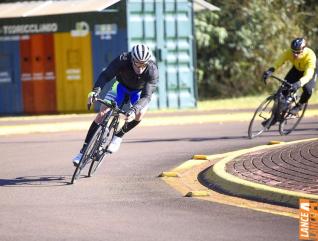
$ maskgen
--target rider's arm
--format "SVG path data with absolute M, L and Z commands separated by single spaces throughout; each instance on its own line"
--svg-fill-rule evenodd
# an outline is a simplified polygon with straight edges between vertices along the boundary
M 157 88 L 157 84 L 151 83 L 147 83 L 142 91 L 141 96 L 141 97 L 138 101 L 132 108 L 135 112 L 135 113 L 139 113 L 148 103 L 150 103 L 153 92 L 155 92 L 156 88 Z
M 273 66 L 275 69 L 276 70 L 282 66 L 288 59 L 289 61 L 289 50 L 287 50 L 283 52 L 274 63 L 274 66 Z
M 309 51 L 307 56 L 306 57 L 306 68 L 305 70 L 302 78 L 300 78 L 301 86 L 303 86 L 310 81 L 313 77 L 315 73 L 316 65 L 316 61 L 317 61 L 315 53 L 313 51 Z
M 141 94 L 140 98 L 137 102 L 132 108 L 135 112 L 135 113 L 139 113 L 142 109 L 150 103 L 152 94 L 155 92 L 158 84 L 159 75 L 158 74 L 158 70 L 156 66 L 153 66 L 152 72 L 151 70 L 150 73 L 150 80 L 146 82 L 146 83 L 141 92 Z
M 111 81 L 117 74 L 119 71 L 125 60 L 123 58 L 123 54 L 113 60 L 108 66 L 108 67 L 103 69 L 94 85 L 94 89 L 99 88 L 103 89 L 103 88 L 107 82 Z

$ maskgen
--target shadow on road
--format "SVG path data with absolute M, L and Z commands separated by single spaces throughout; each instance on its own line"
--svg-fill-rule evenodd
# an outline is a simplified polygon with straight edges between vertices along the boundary
M 245 136 L 220 136 L 212 137 L 214 136 L 208 137 L 196 137 L 176 138 L 163 138 L 165 139 L 157 138 L 145 138 L 141 140 L 134 139 L 126 140 L 127 143 L 138 143 L 159 142 L 176 142 L 180 141 L 195 142 L 213 141 L 224 140 L 244 140 L 249 139 L 247 135 Z M 276 136 L 279 137 L 281 136 L 278 131 L 279 130 L 271 130 L 265 132 L 259 137 L 258 138 L 272 137 Z M 297 135 L 302 135 L 305 134 L 301 132 L 306 131 L 318 131 L 318 129 L 312 128 L 301 128 L 303 129 L 298 129 L 293 131 L 290 135 L 299 136 Z M 306 132 L 306 135 L 311 136 L 317 136 L 317 132 L 312 132 L 308 134 Z
M 51 175 L 53 176 L 32 176 L 18 177 L 14 179 L 0 179 L 0 187 L 7 187 L 11 186 L 20 187 L 42 187 L 59 186 L 68 185 L 69 183 L 69 179 L 64 176 L 55 176 Z
M 127 141 L 127 142 L 132 143 L 138 143 L 157 142 L 171 142 L 182 141 L 197 142 L 210 141 L 221 140 L 247 139 L 247 136 L 225 136 L 223 137 L 198 137 L 192 138 L 194 137 L 184 138 L 167 138 L 161 139 L 163 138 L 151 139 L 145 138 L 141 140 L 132 139 L 128 140 Z
M 23 140 L 17 140 L 19 141 L 13 140 L 0 140 L 0 145 L 2 144 L 6 144 L 10 143 L 15 144 L 19 144 L 30 145 L 40 143 L 38 144 L 49 143 L 61 143 L 61 140 L 64 140 L 62 141 L 67 143 L 72 142 L 80 142 L 84 139 L 78 138 L 80 139 L 62 139 L 50 140 L 46 138 L 44 138 L 39 140 L 33 141 L 28 140 L 27 142 Z M 0 137 L 1 139 L 1 135 Z

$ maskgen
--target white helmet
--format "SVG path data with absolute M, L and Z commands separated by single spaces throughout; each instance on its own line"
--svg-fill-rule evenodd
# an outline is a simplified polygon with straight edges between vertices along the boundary
M 147 64 L 150 59 L 152 56 L 151 52 L 148 47 L 144 44 L 138 44 L 133 46 L 131 52 L 133 60 L 134 61 L 136 62 L 143 63 Z

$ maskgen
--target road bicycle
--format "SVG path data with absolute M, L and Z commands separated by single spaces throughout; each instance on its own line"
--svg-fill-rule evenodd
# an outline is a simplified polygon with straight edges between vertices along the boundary
M 290 112 L 291 110 L 296 104 L 299 98 L 297 94 L 297 90 L 293 89 L 291 84 L 287 82 L 287 81 L 273 75 L 270 76 L 270 77 L 281 82 L 281 85 L 275 93 L 267 97 L 259 106 L 256 110 L 250 122 L 248 130 L 248 137 L 251 139 L 256 137 L 260 135 L 264 132 L 269 130 L 271 126 L 275 125 L 277 122 L 279 125 L 279 131 L 280 135 L 287 135 L 291 133 L 297 126 L 300 122 L 304 115 L 307 108 L 307 102 L 304 106 L 301 111 L 295 115 Z
M 109 101 L 96 98 L 94 100 L 110 108 L 104 117 L 103 120 L 96 131 L 94 135 L 88 144 L 86 149 L 84 152 L 82 157 L 73 174 L 71 184 L 75 183 L 80 176 L 84 168 L 90 164 L 88 172 L 88 177 L 92 177 L 100 165 L 101 165 L 106 154 L 110 154 L 107 149 L 111 141 L 119 126 L 120 122 L 120 114 L 126 115 L 126 112 L 121 109 L 123 107 L 117 107 L 116 101 Z

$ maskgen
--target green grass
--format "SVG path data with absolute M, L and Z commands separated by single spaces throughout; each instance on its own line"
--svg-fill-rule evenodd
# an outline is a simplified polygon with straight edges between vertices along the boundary
M 198 101 L 197 108 L 181 109 L 167 109 L 153 110 L 149 110 L 149 112 L 154 113 L 161 113 L 182 112 L 190 110 L 196 112 L 196 111 L 221 110 L 226 110 L 249 109 L 245 111 L 250 113 L 250 110 L 255 110 L 259 105 L 269 94 L 261 94 L 263 95 L 255 96 L 244 97 L 234 98 L 222 99 L 212 100 Z M 5 117 L 0 117 L 0 121 L 6 121 L 12 119 L 10 118 L 17 119 L 22 119 L 41 118 L 45 118 L 49 119 L 53 116 L 49 115 L 42 115 L 40 116 L 27 116 Z M 310 100 L 309 105 L 318 104 L 318 88 L 313 95 Z M 68 117 L 77 114 L 59 114 L 60 118 L 68 118 Z M 94 116 L 96 113 L 80 113 L 86 115 L 90 115 Z
M 244 97 L 225 99 L 213 100 L 199 101 L 198 104 L 198 109 L 201 110 L 208 110 L 229 109 L 253 109 L 257 107 L 268 95 L 262 95 L 258 96 L 248 97 Z
M 268 95 L 269 94 L 262 94 L 264 95 L 254 96 L 244 97 L 225 99 L 215 100 L 199 101 L 198 104 L 198 110 L 208 110 L 229 109 L 253 109 L 257 107 Z M 309 102 L 311 104 L 318 104 L 318 90 L 316 90 L 314 94 L 312 96 Z
M 197 106 L 197 108 L 193 108 L 189 110 L 192 110 L 196 111 L 213 110 L 225 110 L 248 109 L 254 109 L 258 107 L 258 105 L 270 94 L 261 94 L 263 95 L 255 96 L 251 96 L 235 98 L 222 99 L 212 100 L 198 101 Z M 185 111 L 190 109 L 161 109 L 159 110 L 151 110 L 149 111 L 153 113 L 162 112 L 179 112 Z M 309 103 L 312 105 L 313 104 L 318 104 L 318 90 L 316 90 L 314 94 L 312 96 Z

